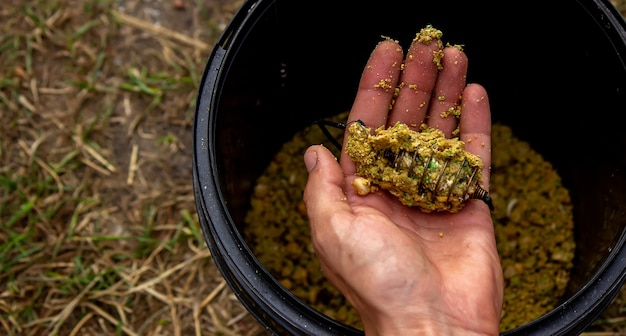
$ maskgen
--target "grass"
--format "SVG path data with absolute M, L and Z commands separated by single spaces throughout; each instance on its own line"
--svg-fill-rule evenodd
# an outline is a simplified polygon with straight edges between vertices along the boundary
M 8 335 L 159 335 L 255 334 L 262 330 L 240 305 L 217 271 L 202 236 L 196 216 L 191 183 L 191 130 L 196 91 L 205 61 L 219 32 L 210 23 L 216 10 L 195 3 L 186 13 L 198 23 L 183 33 L 155 25 L 139 12 L 120 12 L 118 2 L 110 0 L 5 1 L 0 11 L 1 32 L 0 41 L 0 224 L 0 333 Z M 229 12 L 219 12 L 225 24 L 237 7 L 233 3 Z
M 187 1 L 185 11 L 175 11 L 167 1 L 143 1 L 159 7 L 162 24 L 155 24 L 154 9 L 141 7 L 141 1 L 91 0 L 3 0 L 0 10 L 0 188 L 0 335 L 261 335 L 262 329 L 245 311 L 218 272 L 205 245 L 196 216 L 191 183 L 191 136 L 196 93 L 204 65 L 213 44 L 238 7 L 237 0 L 219 6 L 216 1 Z M 589 331 L 590 335 L 615 335 L 626 330 L 626 296 L 622 293 Z

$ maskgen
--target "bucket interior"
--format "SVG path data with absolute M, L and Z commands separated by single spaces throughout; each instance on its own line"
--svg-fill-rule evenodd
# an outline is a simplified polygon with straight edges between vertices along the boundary
M 489 94 L 493 121 L 510 126 L 517 137 L 526 142 L 554 166 L 572 197 L 575 228 L 576 252 L 570 281 L 562 302 L 566 302 L 582 288 L 591 284 L 615 252 L 623 248 L 626 225 L 626 135 L 619 119 L 626 107 L 626 44 L 623 27 L 617 27 L 607 14 L 606 3 L 597 1 L 557 1 L 550 6 L 536 0 L 499 8 L 492 3 L 480 1 L 393 1 L 374 6 L 354 1 L 339 7 L 323 0 L 308 4 L 276 0 L 253 7 L 223 47 L 226 53 L 217 81 L 213 105 L 214 123 L 209 125 L 215 137 L 215 162 L 222 196 L 234 225 L 242 226 L 256 180 L 282 145 L 297 132 L 316 120 L 349 110 L 353 101 L 361 71 L 373 47 L 384 35 L 398 40 L 406 48 L 418 30 L 428 24 L 442 30 L 444 43 L 463 44 L 470 61 L 468 81 L 484 84 Z

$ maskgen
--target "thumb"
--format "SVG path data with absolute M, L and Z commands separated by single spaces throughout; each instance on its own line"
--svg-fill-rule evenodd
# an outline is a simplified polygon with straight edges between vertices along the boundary
M 333 154 L 326 147 L 319 145 L 315 145 L 308 148 L 304 155 L 304 159 L 305 165 L 309 174 L 303 196 L 304 201 L 307 209 L 307 213 L 312 225 L 316 225 L 316 223 L 329 223 L 332 215 L 342 211 L 350 211 L 350 207 L 346 201 L 346 195 L 344 189 L 344 174 L 339 164 Z

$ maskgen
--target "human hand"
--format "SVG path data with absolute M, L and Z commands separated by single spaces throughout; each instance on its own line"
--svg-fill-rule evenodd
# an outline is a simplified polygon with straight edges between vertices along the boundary
M 309 175 L 304 194 L 314 247 L 325 275 L 346 297 L 360 314 L 366 335 L 447 334 L 480 335 L 498 335 L 503 296 L 503 280 L 491 215 L 487 205 L 480 200 L 470 200 L 459 213 L 427 213 L 403 205 L 384 190 L 359 197 L 351 185 L 356 170 L 353 162 L 343 151 L 338 163 L 330 152 L 322 146 L 311 146 L 303 156 Z M 483 186 L 487 191 L 489 182 L 491 120 L 489 102 L 485 89 L 477 84 L 466 85 L 467 57 L 460 49 L 452 47 L 443 48 L 442 70 L 438 70 L 433 60 L 433 52 L 442 51 L 437 43 L 412 43 L 406 57 L 397 42 L 385 39 L 376 46 L 364 70 L 348 121 L 361 120 L 371 129 L 401 121 L 417 130 L 422 122 L 441 130 L 449 137 L 459 123 L 460 139 L 465 142 L 467 151 L 480 156 L 484 162 Z M 463 108 L 460 118 L 442 116 L 442 112 L 458 104 Z M 400 91 L 394 99 L 394 90 L 400 82 Z

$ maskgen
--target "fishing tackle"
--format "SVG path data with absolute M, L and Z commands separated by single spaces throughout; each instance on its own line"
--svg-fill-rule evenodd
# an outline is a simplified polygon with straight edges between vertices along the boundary
M 347 135 L 346 152 L 352 159 L 356 167 L 356 174 L 363 179 L 357 178 L 353 184 L 360 194 L 366 194 L 379 188 L 386 190 L 396 197 L 405 205 L 419 207 L 423 212 L 444 211 L 455 213 L 462 209 L 468 200 L 479 199 L 483 201 L 493 210 L 492 200 L 488 193 L 481 185 L 483 164 L 481 158 L 465 150 L 464 143 L 457 138 L 447 139 L 439 129 L 425 127 L 419 132 L 411 130 L 406 124 L 398 123 L 388 128 L 380 127 L 372 134 L 361 120 L 355 120 L 348 125 L 321 121 L 316 122 L 324 132 L 324 124 L 348 129 Z M 338 143 L 334 145 L 341 147 Z

